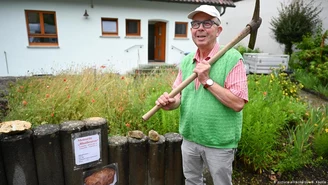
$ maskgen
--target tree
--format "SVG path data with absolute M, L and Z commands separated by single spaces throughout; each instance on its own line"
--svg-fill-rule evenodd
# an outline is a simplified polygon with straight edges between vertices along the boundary
M 319 5 L 315 7 L 314 5 L 314 0 L 311 0 L 305 3 L 306 0 L 295 0 L 290 4 L 288 5 L 281 3 L 281 9 L 278 9 L 278 17 L 273 17 L 270 23 L 272 27 L 271 29 L 274 34 L 274 37 L 277 42 L 285 46 L 285 54 L 292 54 L 293 43 L 302 41 L 302 36 L 313 33 L 318 25 L 322 22 L 319 16 L 323 8 Z

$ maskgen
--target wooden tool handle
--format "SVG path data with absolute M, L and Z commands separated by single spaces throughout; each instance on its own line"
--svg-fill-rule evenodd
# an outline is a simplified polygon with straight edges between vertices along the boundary
M 239 35 L 235 38 L 223 48 L 216 53 L 208 62 L 210 63 L 208 64 L 212 64 L 218 60 L 223 54 L 234 46 L 249 34 L 251 30 L 253 31 L 255 30 L 250 27 L 255 23 L 252 22 L 246 26 Z M 191 75 L 185 80 L 176 88 L 172 90 L 169 94 L 169 97 L 172 98 L 176 96 L 179 93 L 190 83 L 195 79 L 197 78 L 197 75 L 198 74 L 194 73 Z M 147 120 L 158 111 L 161 107 L 162 106 L 155 105 L 153 108 L 144 115 L 143 114 L 142 118 L 145 122 Z M 253 27 L 256 27 L 256 31 L 259 26 L 260 25 L 256 26 Z M 258 23 L 261 24 L 261 23 L 262 22 Z

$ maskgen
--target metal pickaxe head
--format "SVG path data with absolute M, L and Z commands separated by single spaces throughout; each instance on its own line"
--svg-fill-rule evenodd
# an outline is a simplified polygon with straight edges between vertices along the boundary
M 262 20 L 262 18 L 260 16 L 260 0 L 256 0 L 255 8 L 254 11 L 253 16 L 251 22 L 246 26 L 250 26 L 251 30 L 250 34 L 250 38 L 248 46 L 248 48 L 253 49 L 254 49 L 255 44 L 257 35 L 258 28 L 260 27 Z

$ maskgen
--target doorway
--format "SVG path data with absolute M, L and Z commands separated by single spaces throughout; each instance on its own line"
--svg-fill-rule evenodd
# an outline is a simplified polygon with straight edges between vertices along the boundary
M 148 31 L 148 61 L 151 62 L 165 62 L 166 46 L 166 23 L 164 22 L 149 22 Z

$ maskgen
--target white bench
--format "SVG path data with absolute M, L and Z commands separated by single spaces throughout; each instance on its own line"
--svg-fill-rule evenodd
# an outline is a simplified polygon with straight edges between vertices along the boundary
M 275 55 L 267 53 L 244 53 L 243 55 L 246 68 L 248 73 L 261 74 L 268 74 L 272 72 L 272 69 L 282 68 L 284 65 L 285 70 L 287 70 L 288 69 L 289 55 Z

